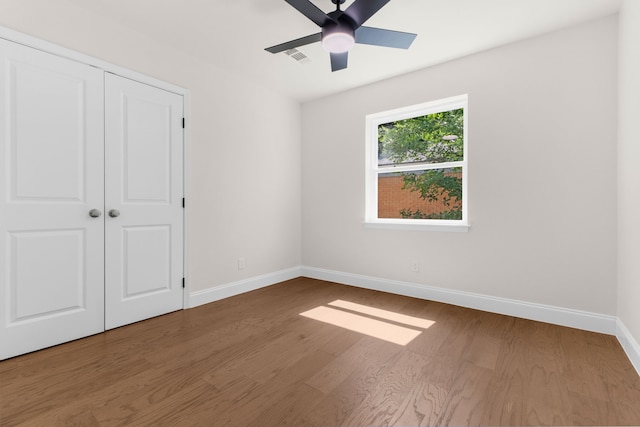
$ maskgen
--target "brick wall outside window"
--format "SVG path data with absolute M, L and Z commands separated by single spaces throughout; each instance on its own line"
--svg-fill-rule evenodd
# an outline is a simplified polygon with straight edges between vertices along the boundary
M 425 214 L 439 213 L 445 211 L 449 211 L 455 204 L 455 200 L 451 202 L 450 206 L 446 206 L 442 201 L 431 202 L 420 197 L 420 192 L 407 189 L 402 189 L 404 181 L 402 175 L 394 175 L 390 176 L 378 176 L 378 218 L 403 218 L 400 214 L 400 209 L 410 210 L 414 211 L 419 210 Z

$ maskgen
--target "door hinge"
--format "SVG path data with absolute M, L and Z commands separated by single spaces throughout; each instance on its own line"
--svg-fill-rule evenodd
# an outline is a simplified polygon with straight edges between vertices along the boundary
M 185 288 L 185 279 L 183 276 L 182 281 L 182 288 Z
M 182 198 L 182 207 L 185 208 L 185 198 Z
M 185 126 L 185 119 L 183 116 L 182 121 L 182 127 L 184 130 Z

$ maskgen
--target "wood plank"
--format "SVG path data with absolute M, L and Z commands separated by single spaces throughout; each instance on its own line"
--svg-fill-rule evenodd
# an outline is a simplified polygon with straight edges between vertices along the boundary
M 460 368 L 455 375 L 455 380 L 448 391 L 446 399 L 440 416 L 436 423 L 438 425 L 482 425 L 482 421 L 486 408 L 486 396 L 489 391 L 490 380 L 492 376 L 491 371 L 468 362 L 463 362 Z
M 389 425 L 414 387 L 416 382 L 422 378 L 428 362 L 428 358 L 422 355 L 408 351 L 402 353 L 391 368 L 378 382 L 366 399 L 351 412 L 343 424 L 347 426 L 376 425 Z
M 326 366 L 306 381 L 306 384 L 326 394 L 330 394 L 339 386 L 347 380 L 351 381 L 350 377 L 358 372 L 362 371 L 363 366 L 373 361 L 377 364 L 384 363 L 401 351 L 397 345 L 366 337 L 361 339 Z
M 405 399 L 395 413 L 390 422 L 391 425 L 404 426 L 429 426 L 436 425 L 444 414 L 443 410 L 448 396 L 447 390 L 420 379 L 407 395 Z
M 306 426 L 351 425 L 640 425 L 640 379 L 614 337 L 311 279 L 299 278 L 193 309 L 177 312 L 41 351 L 0 362 L 0 426 L 31 425 L 63 426 L 72 425 Z M 405 347 L 299 315 L 339 299 L 434 322 Z M 360 314 L 379 319 L 375 314 Z M 401 324 L 397 317 L 391 324 Z

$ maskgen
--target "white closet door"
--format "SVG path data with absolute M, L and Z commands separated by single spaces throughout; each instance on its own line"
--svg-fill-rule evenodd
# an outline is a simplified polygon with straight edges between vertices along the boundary
M 103 331 L 104 323 L 104 216 L 90 217 L 89 210 L 96 209 L 102 211 L 104 201 L 103 178 L 103 71 L 0 39 L 0 360 Z
M 107 73 L 105 77 L 105 189 L 106 283 L 105 287 L 106 309 L 106 330 L 183 308 L 183 210 L 182 206 L 183 188 L 183 101 L 182 96 Z

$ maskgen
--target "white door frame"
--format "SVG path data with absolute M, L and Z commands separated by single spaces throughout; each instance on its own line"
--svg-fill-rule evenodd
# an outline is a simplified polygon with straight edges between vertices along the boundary
M 190 91 L 185 88 L 153 78 L 117 65 L 71 50 L 49 42 L 0 26 L 0 38 L 17 43 L 49 53 L 98 68 L 108 72 L 183 96 L 183 109 L 186 125 L 183 134 L 183 194 L 186 200 L 184 211 L 183 234 L 183 270 L 185 278 L 185 288 L 183 294 L 183 309 L 189 308 L 190 284 L 188 266 L 188 211 L 189 207 L 188 186 L 188 170 L 189 163 L 188 150 L 190 138 Z

